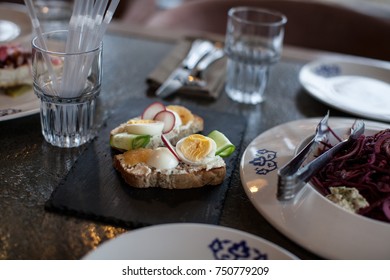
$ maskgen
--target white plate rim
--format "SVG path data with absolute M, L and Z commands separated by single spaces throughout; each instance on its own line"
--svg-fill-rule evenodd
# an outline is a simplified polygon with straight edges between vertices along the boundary
M 114 254 L 110 251 L 120 246 L 121 250 L 127 250 L 132 243 L 137 242 L 146 244 L 145 241 L 145 236 L 149 237 L 153 236 L 158 239 L 171 234 L 178 241 L 186 240 L 190 247 L 188 248 L 180 248 L 179 250 L 183 255 L 183 259 L 193 259 L 188 254 L 189 249 L 197 238 L 201 240 L 205 238 L 214 238 L 218 235 L 225 236 L 233 236 L 249 242 L 255 243 L 259 246 L 265 246 L 269 251 L 265 252 L 283 256 L 284 259 L 298 260 L 296 256 L 285 249 L 261 237 L 240 230 L 218 225 L 195 223 L 169 223 L 165 224 L 153 225 L 142 228 L 132 230 L 122 234 L 115 238 L 104 242 L 94 250 L 86 254 L 82 259 L 85 260 L 112 259 L 118 259 Z M 152 254 L 154 249 L 152 247 L 151 251 L 147 252 L 148 257 L 141 259 L 165 259 L 163 255 L 158 257 L 149 255 Z M 125 259 L 138 259 L 137 255 L 131 254 Z M 164 247 L 172 245 L 169 240 L 163 244 Z M 176 236 L 179 232 L 183 235 Z
M 10 114 L 5 115 L 0 117 L 0 121 L 3 121 L 15 119 L 27 116 L 38 113 L 40 110 L 40 106 L 39 99 L 35 95 L 32 89 L 20 96 L 16 97 L 7 97 L 4 93 L 0 92 L 0 110 L 4 110 L 8 109 L 12 110 L 16 110 L 17 112 Z M 26 47 L 30 47 L 32 36 L 32 28 L 31 23 L 29 19 L 25 5 L 14 3 L 0 3 L 0 9 L 4 12 L 10 11 L 15 12 L 19 14 L 23 14 L 26 18 L 26 24 L 28 24 L 28 28 L 25 25 L 24 29 L 28 29 L 29 27 L 29 32 L 23 33 L 12 41 L 8 42 L 4 42 L 4 44 L 13 43 L 19 43 Z M 17 19 L 19 18 L 15 18 L 14 23 L 18 24 Z
M 276 199 L 277 181 L 277 169 L 263 175 L 257 175 L 253 165 L 249 166 L 248 162 L 254 159 L 257 149 L 276 149 L 278 154 L 274 160 L 278 167 L 283 166 L 294 154 L 296 146 L 309 135 L 313 133 L 320 118 L 312 118 L 310 119 L 298 120 L 282 124 L 270 129 L 259 135 L 251 142 L 245 150 L 240 162 L 240 174 L 242 185 L 248 197 L 257 210 L 277 229 L 293 241 L 310 251 L 322 257 L 330 259 L 390 259 L 390 243 L 385 244 L 378 242 L 390 234 L 390 224 L 376 221 L 350 213 L 334 205 L 310 187 L 306 186 L 294 202 L 281 202 Z M 330 125 L 335 128 L 349 126 L 356 120 L 345 118 L 330 118 Z M 388 124 L 364 120 L 367 128 L 380 129 L 389 128 Z M 366 237 L 364 232 L 357 232 L 361 228 L 365 228 L 368 224 L 374 235 Z M 325 209 L 332 212 L 330 217 L 321 212 Z M 351 234 L 344 238 L 339 237 L 346 233 Z M 315 222 L 315 219 L 321 219 L 321 222 Z M 344 224 L 347 217 L 349 224 Z M 335 236 L 339 238 L 330 238 Z
M 21 95 L 22 96 L 12 97 L 6 96 L 4 93 L 0 92 L 0 111 L 9 109 L 12 110 L 16 110 L 16 112 L 2 116 L 0 116 L 0 121 L 3 121 L 15 119 L 35 114 L 40 112 L 40 102 L 38 97 L 34 93 L 32 87 L 31 89 Z
M 301 69 L 299 73 L 299 80 L 301 84 L 310 95 L 319 101 L 333 108 L 365 118 L 368 118 L 379 121 L 390 121 L 390 109 L 388 114 L 377 113 L 370 110 L 366 110 L 361 107 L 353 107 L 343 104 L 342 100 L 335 99 L 335 94 L 330 99 L 328 92 L 331 90 L 327 84 L 326 79 L 312 73 L 311 69 L 317 66 L 324 65 L 336 65 L 340 66 L 347 65 L 352 65 L 357 67 L 360 72 L 364 72 L 370 77 L 372 73 L 368 68 L 376 68 L 382 71 L 388 71 L 390 76 L 390 63 L 386 62 L 362 58 L 357 58 L 323 57 L 305 64 Z M 378 78 L 378 80 L 388 84 L 390 81 L 384 81 Z M 336 77 L 348 76 L 343 74 L 341 75 L 336 74 Z M 354 75 L 355 72 L 344 73 L 347 74 Z

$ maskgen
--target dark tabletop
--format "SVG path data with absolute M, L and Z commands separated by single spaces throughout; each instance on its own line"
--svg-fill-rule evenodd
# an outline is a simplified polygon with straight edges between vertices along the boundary
M 26 117 L 0 122 L 0 259 L 79 259 L 101 243 L 131 229 L 73 216 L 47 211 L 44 206 L 61 181 L 90 144 L 85 145 L 79 148 L 65 149 L 56 148 L 45 142 L 41 134 L 39 113 Z M 308 95 L 301 86 L 298 80 L 298 72 L 305 62 L 298 59 L 283 58 L 271 71 L 266 102 L 255 106 L 239 104 L 231 101 L 224 93 L 215 101 L 176 96 L 166 102 L 181 104 L 187 106 L 199 106 L 203 109 L 215 112 L 227 112 L 243 116 L 247 119 L 247 127 L 240 151 L 240 157 L 248 144 L 259 134 L 279 124 L 298 119 L 323 116 L 329 108 Z M 103 88 L 99 98 L 98 121 L 103 125 L 114 109 L 123 104 L 129 104 L 129 109 L 134 99 L 143 99 L 158 100 L 152 95 L 147 93 L 146 77 L 156 66 L 174 47 L 174 42 L 136 36 L 113 35 L 106 35 L 104 44 L 103 79 Z M 252 233 L 269 240 L 283 247 L 302 259 L 317 259 L 318 257 L 294 243 L 271 226 L 253 206 L 245 193 L 240 181 L 239 171 L 237 167 L 232 174 L 231 182 L 224 204 L 219 224 Z M 332 109 L 332 116 L 345 116 L 342 112 Z

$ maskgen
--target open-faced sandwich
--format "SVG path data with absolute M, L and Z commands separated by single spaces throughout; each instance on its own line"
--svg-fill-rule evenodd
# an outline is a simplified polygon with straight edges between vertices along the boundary
M 123 140 L 119 141 L 120 145 L 114 143 L 119 140 L 114 136 L 120 133 L 126 133 L 123 125 L 111 132 L 110 140 L 111 146 L 126 152 L 114 156 L 113 165 L 121 174 L 126 183 L 134 187 L 141 188 L 158 187 L 170 189 L 182 189 L 197 188 L 209 185 L 218 185 L 222 183 L 226 174 L 226 165 L 223 157 L 229 156 L 235 149 L 235 147 L 224 134 L 216 130 L 213 131 L 206 136 L 198 133 L 192 133 L 193 129 L 189 126 L 184 128 L 186 133 L 181 130 L 180 126 L 176 126 L 177 131 L 175 133 L 171 117 L 153 117 L 152 119 L 156 120 L 160 119 L 163 124 L 163 128 L 160 134 L 156 134 L 151 137 L 156 139 L 151 142 L 146 141 L 141 145 L 127 144 L 133 148 L 124 150 Z M 145 122 L 144 127 L 148 124 L 154 127 L 156 122 Z M 202 130 L 203 128 L 203 120 L 197 116 L 198 121 L 202 120 Z M 131 141 L 138 141 L 134 135 Z M 149 113 L 147 108 L 146 113 L 149 120 Z M 167 110 L 174 107 L 166 106 Z M 160 111 L 155 116 L 160 114 L 165 111 Z M 176 134 L 184 135 L 179 138 Z M 172 138 L 176 145 L 172 145 Z M 145 118 L 144 113 L 140 120 Z M 147 131 L 143 128 L 142 133 Z M 166 128 L 171 126 L 171 130 Z M 158 146 L 156 143 L 162 143 Z
M 5 93 L 12 96 L 16 96 L 22 93 L 31 88 L 32 83 L 31 64 L 30 66 L 31 58 L 31 52 L 26 50 L 20 45 L 0 45 L 0 89 Z
M 125 151 L 140 148 L 156 148 L 164 145 L 161 139 L 162 134 L 174 145 L 182 138 L 191 134 L 201 132 L 204 127 L 204 121 L 200 116 L 193 114 L 190 110 L 183 106 L 177 105 L 170 105 L 166 106 L 159 102 L 154 102 L 146 108 L 140 116 L 133 118 L 113 129 L 110 134 L 110 144 L 112 148 L 122 151 Z

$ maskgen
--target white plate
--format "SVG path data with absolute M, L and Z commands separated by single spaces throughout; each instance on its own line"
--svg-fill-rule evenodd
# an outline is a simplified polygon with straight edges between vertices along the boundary
M 110 259 L 118 260 L 129 259 L 148 260 L 152 259 L 179 260 L 186 260 L 241 259 L 297 259 L 297 257 L 276 245 L 268 241 L 254 235 L 237 230 L 221 226 L 189 223 L 178 223 L 153 226 L 131 231 L 123 234 L 116 238 L 105 242 L 95 250 L 85 256 L 83 259 L 90 260 L 105 260 Z
M 310 185 L 306 185 L 300 194 L 292 202 L 281 202 L 276 199 L 277 185 L 277 169 L 283 166 L 293 157 L 296 147 L 307 137 L 313 134 L 320 119 L 306 119 L 283 124 L 266 131 L 253 140 L 244 152 L 240 165 L 240 173 L 243 186 L 252 203 L 263 216 L 275 227 L 285 235 L 297 243 L 316 254 L 329 259 L 390 259 L 390 224 L 373 220 L 347 211 L 335 205 L 316 191 Z M 354 121 L 353 119 L 331 118 L 329 122 L 330 126 L 335 129 L 350 127 Z M 382 130 L 389 127 L 389 125 L 365 120 L 366 128 L 372 130 Z
M 330 58 L 314 61 L 309 63 L 302 68 L 299 75 L 299 80 L 303 86 L 312 96 L 330 106 L 349 113 L 365 118 L 369 118 L 382 121 L 390 121 L 390 63 L 383 62 L 378 62 L 374 60 L 354 59 L 337 60 Z
M 40 109 L 40 102 L 38 98 L 34 93 L 32 89 L 27 92 L 17 97 L 12 97 L 8 96 L 1 92 L 0 93 L 0 121 L 3 121 L 17 118 L 22 117 L 33 114 L 38 113 Z
M 31 21 L 27 13 L 24 5 L 15 4 L 9 3 L 0 3 L 0 44 L 12 43 L 16 43 L 29 44 L 32 38 L 32 28 Z
M 31 22 L 24 5 L 8 3 L 0 3 L 0 44 L 19 43 L 26 47 L 31 48 L 32 29 Z M 39 100 L 31 90 L 18 97 L 10 97 L 0 91 L 0 121 L 8 120 L 25 116 L 37 113 L 40 105 Z

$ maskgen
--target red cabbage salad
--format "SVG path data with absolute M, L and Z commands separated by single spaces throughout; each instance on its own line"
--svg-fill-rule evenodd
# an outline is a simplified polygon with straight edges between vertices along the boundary
M 335 202 L 331 197 L 339 196 L 338 192 L 343 192 L 337 188 L 357 190 L 366 204 L 352 212 L 374 219 L 390 223 L 390 128 L 379 132 L 374 135 L 370 136 L 361 135 L 358 139 L 342 150 L 312 178 L 312 182 L 322 194 L 326 196 Z M 323 143 L 325 147 L 321 148 L 320 153 L 324 152 L 332 146 L 328 143 Z M 330 131 L 336 138 L 340 140 L 331 128 Z M 338 191 L 335 195 L 335 189 Z

